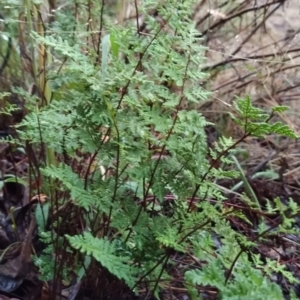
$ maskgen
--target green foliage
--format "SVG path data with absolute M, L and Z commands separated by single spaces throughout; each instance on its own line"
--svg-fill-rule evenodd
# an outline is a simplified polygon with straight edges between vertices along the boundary
M 42 242 L 46 244 L 47 246 L 44 250 L 42 255 L 38 257 L 34 256 L 33 257 L 33 261 L 35 265 L 39 267 L 40 275 L 41 275 L 41 279 L 47 281 L 53 279 L 55 275 L 55 262 L 53 259 L 52 255 L 54 252 L 54 248 L 52 243 L 51 242 L 51 233 L 49 232 L 40 232 L 39 236 L 41 241 Z
M 243 99 L 239 99 L 235 103 L 235 107 L 238 114 L 238 118 L 232 115 L 233 120 L 238 124 L 242 126 L 246 132 L 254 136 L 264 136 L 269 134 L 274 133 L 282 135 L 293 138 L 297 138 L 297 135 L 288 126 L 281 123 L 282 122 L 277 122 L 273 124 L 269 124 L 269 122 L 274 115 L 274 113 L 282 112 L 288 109 L 284 106 L 273 107 L 271 114 L 268 114 L 261 109 L 254 107 L 251 103 L 250 97 L 248 96 Z
M 35 217 L 37 222 L 38 227 L 41 232 L 45 232 L 46 223 L 48 219 L 49 215 L 49 210 L 50 206 L 48 201 L 47 203 L 46 203 L 42 205 L 39 202 L 37 205 L 35 213 Z M 49 241 L 46 242 L 49 243 Z
M 104 23 L 106 34 L 102 37 L 97 60 L 92 46 L 88 54 L 82 51 L 83 44 L 79 37 L 55 34 L 44 37 L 32 32 L 35 43 L 41 43 L 49 49 L 55 63 L 65 60 L 58 70 L 50 70 L 47 76 L 52 89 L 52 104 L 30 112 L 19 128 L 19 135 L 24 141 L 54 149 L 59 165 L 41 163 L 41 171 L 44 177 L 44 187 L 51 196 L 48 218 L 53 221 L 48 232 L 44 232 L 46 227 L 41 218 L 42 212 L 38 208 L 37 213 L 41 234 L 48 237 L 43 255 L 35 259 L 45 280 L 56 276 L 51 254 L 66 250 L 73 258 L 75 267 L 87 261 L 87 273 L 93 268 L 104 269 L 126 283 L 134 291 L 138 285 L 149 287 L 150 292 L 158 297 L 162 280 L 173 280 L 169 266 L 174 264 L 172 253 L 188 254 L 201 261 L 201 269 L 192 266 L 185 268 L 185 283 L 194 299 L 198 298 L 197 285 L 217 287 L 222 299 L 263 299 L 267 294 L 273 299 L 283 299 L 280 289 L 258 270 L 262 266 L 249 261 L 245 251 L 250 255 L 258 240 L 247 240 L 243 234 L 233 229 L 229 220 L 236 217 L 250 223 L 246 214 L 222 205 L 227 195 L 216 185 L 216 180 L 239 177 L 237 170 L 218 167 L 232 165 L 231 151 L 247 136 L 263 136 L 274 133 L 290 137 L 296 137 L 293 131 L 281 123 L 269 124 L 273 114 L 284 111 L 286 107 L 276 107 L 270 114 L 253 106 L 248 96 L 235 102 L 236 116 L 231 116 L 244 130 L 244 135 L 238 141 L 222 137 L 211 150 L 206 141 L 205 127 L 210 124 L 198 110 L 182 110 L 184 102 L 198 104 L 209 95 L 198 83 L 206 76 L 198 70 L 203 60 L 203 49 L 199 35 L 190 19 L 193 1 L 178 1 L 172 0 L 157 9 L 162 21 L 158 22 L 154 15 L 148 14 L 152 1 L 142 1 L 140 11 L 145 17 L 148 34 L 137 34 L 135 23 L 124 27 Z M 56 217 L 66 203 L 71 203 L 71 209 L 61 217 Z M 262 236 L 269 227 L 261 221 L 257 232 Z M 61 24 L 55 23 L 55 28 L 71 28 L 60 16 Z M 71 249 L 64 250 L 62 243 L 66 237 L 69 242 Z M 291 276 L 282 270 L 273 266 L 273 270 L 280 272 L 285 276 Z M 286 220 L 281 230 L 288 232 L 288 224 Z M 279 210 L 286 219 L 286 207 Z M 296 211 L 295 202 L 287 207 Z M 56 249 L 52 244 L 54 239 L 59 241 Z M 275 203 L 277 212 L 280 208 L 279 203 Z
M 275 284 L 270 283 L 264 275 L 259 271 L 251 268 L 249 264 L 244 264 L 237 267 L 234 272 L 234 279 L 227 283 L 226 285 L 222 263 L 218 259 L 211 261 L 211 262 L 201 270 L 193 270 L 186 272 L 185 278 L 188 283 L 192 284 L 217 287 L 220 293 L 220 299 L 240 300 L 241 299 L 247 300 L 248 299 L 266 299 L 266 294 L 271 299 L 283 299 L 282 293 L 279 287 Z
M 122 256 L 118 252 L 117 240 L 111 243 L 107 240 L 93 237 L 90 233 L 86 232 L 81 236 L 73 236 L 73 237 L 66 235 L 69 240 L 71 245 L 75 248 L 86 254 L 95 258 L 101 265 L 109 270 L 109 272 L 113 274 L 119 278 L 124 280 L 129 286 L 133 286 L 135 282 L 134 274 L 137 272 L 134 267 L 133 267 L 128 264 L 130 257 Z
M 265 268 L 264 269 L 265 273 L 269 275 L 271 275 L 274 273 L 282 274 L 290 283 L 295 283 L 299 284 L 300 281 L 294 277 L 292 273 L 287 270 L 286 271 L 286 266 L 279 263 L 273 260 L 267 258 L 267 263 Z

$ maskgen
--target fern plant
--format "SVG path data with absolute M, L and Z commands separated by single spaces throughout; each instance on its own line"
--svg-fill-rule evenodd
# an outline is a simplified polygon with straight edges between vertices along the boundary
M 189 255 L 195 258 L 195 264 L 184 266 L 184 283 L 193 298 L 200 299 L 201 295 L 196 286 L 209 286 L 217 288 L 221 299 L 262 299 L 264 293 L 272 295 L 273 299 L 284 299 L 280 288 L 265 277 L 260 270 L 262 264 L 248 259 L 259 240 L 272 230 L 262 221 L 260 232 L 251 240 L 233 229 L 229 220 L 233 217 L 247 218 L 242 212 L 223 206 L 226 196 L 215 183 L 216 180 L 240 176 L 237 170 L 219 168 L 221 162 L 231 165 L 230 152 L 249 135 L 262 136 L 272 133 L 295 137 L 294 133 L 285 125 L 271 122 L 274 114 L 286 108 L 278 107 L 268 113 L 252 106 L 250 98 L 237 99 L 235 106 L 236 112 L 232 117 L 244 130 L 244 135 L 237 140 L 222 137 L 212 150 L 207 146 L 205 128 L 209 123 L 198 110 L 182 110 L 183 103 L 197 104 L 208 97 L 209 93 L 201 88 L 200 82 L 206 75 L 198 70 L 204 59 L 201 39 L 190 19 L 193 0 L 177 1 L 169 0 L 165 5 L 160 4 L 155 15 L 150 13 L 155 6 L 152 1 L 142 1 L 138 12 L 145 17 L 145 32 L 140 32 L 138 17 L 135 23 L 118 26 L 106 19 L 101 24 L 106 32 L 101 41 L 98 54 L 91 45 L 87 45 L 75 35 L 72 40 L 49 30 L 49 34 L 44 36 L 31 32 L 34 43 L 42 44 L 53 57 L 53 68 L 48 71 L 47 78 L 51 91 L 51 102 L 28 115 L 20 126 L 19 134 L 22 141 L 29 141 L 43 157 L 43 146 L 55 150 L 57 164 L 47 160 L 41 160 L 40 166 L 43 177 L 42 190 L 48 194 L 50 199 L 49 213 L 40 228 L 44 235 L 51 236 L 55 257 L 52 279 L 59 281 L 66 262 L 75 266 L 84 266 L 84 272 L 78 267 L 77 280 L 83 282 L 95 274 L 93 283 L 94 299 L 106 293 L 117 293 L 112 284 L 103 286 L 97 279 L 102 273 L 110 274 L 127 285 L 127 292 L 139 293 L 141 287 L 146 287 L 145 298 L 152 294 L 157 297 L 174 278 L 175 256 Z M 37 211 L 37 219 L 41 219 L 42 211 Z M 287 231 L 291 228 L 283 227 L 276 231 Z M 88 54 L 81 50 L 90 46 Z M 50 255 L 46 248 L 44 255 Z M 48 265 L 49 260 L 42 257 Z M 78 30 L 84 25 L 79 23 Z M 43 267 L 39 259 L 38 264 Z

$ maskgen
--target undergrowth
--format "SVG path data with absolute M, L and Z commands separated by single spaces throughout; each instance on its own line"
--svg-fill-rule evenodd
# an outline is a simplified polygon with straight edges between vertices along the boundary
M 90 299 L 117 299 L 129 297 L 134 293 L 148 299 L 151 295 L 159 299 L 171 284 L 186 288 L 191 299 L 205 299 L 204 286 L 216 289 L 218 299 L 267 299 L 284 299 L 280 287 L 265 275 L 280 271 L 290 282 L 297 281 L 290 273 L 275 262 L 262 260 L 255 250 L 257 243 L 270 235 L 297 231 L 293 228 L 294 218 L 298 213 L 298 207 L 292 200 L 285 206 L 279 201 L 263 208 L 245 193 L 243 200 L 246 205 L 267 214 L 277 212 L 281 215 L 271 226 L 262 218 L 253 227 L 253 239 L 249 238 L 233 228 L 230 219 L 236 218 L 251 224 L 243 211 L 222 205 L 228 196 L 217 184 L 218 180 L 239 177 L 232 158 L 236 147 L 248 137 L 275 134 L 296 138 L 295 134 L 286 125 L 272 122 L 273 116 L 286 110 L 286 107 L 275 107 L 269 112 L 253 107 L 250 97 L 236 99 L 232 118 L 244 131 L 238 140 L 221 137 L 213 147 L 208 147 L 205 127 L 210 124 L 198 110 L 181 110 L 183 101 L 198 104 L 210 95 L 199 84 L 207 76 L 199 70 L 205 56 L 199 35 L 190 19 L 193 0 L 177 1 L 170 0 L 158 8 L 158 16 L 151 15 L 152 1 L 143 1 L 137 13 L 145 18 L 144 32 L 140 31 L 139 20 L 123 26 L 113 24 L 108 17 L 100 19 L 102 35 L 98 48 L 86 43 L 92 33 L 86 30 L 87 41 L 82 35 L 65 36 L 59 32 L 65 27 L 80 31 L 84 25 L 67 14 L 51 25 L 46 33 L 36 30 L 31 31 L 31 43 L 44 47 L 47 58 L 43 62 L 45 69 L 33 68 L 33 76 L 45 76 L 45 80 L 36 80 L 40 102 L 23 92 L 18 91 L 28 99 L 31 111 L 18 127 L 19 140 L 33 149 L 29 157 L 32 161 L 31 179 L 39 182 L 37 193 L 48 195 L 48 202 L 37 206 L 36 213 L 42 247 L 34 258 L 44 281 L 53 280 L 53 292 L 62 280 L 69 282 L 73 279 L 84 288 Z M 176 261 L 185 255 L 192 257 L 196 264 L 180 266 Z M 175 276 L 179 271 L 183 280 L 176 283 Z M 95 13 L 104 13 L 95 4 Z

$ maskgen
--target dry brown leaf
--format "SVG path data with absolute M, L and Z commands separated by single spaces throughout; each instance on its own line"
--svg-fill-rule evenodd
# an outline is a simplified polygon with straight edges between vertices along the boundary
M 46 202 L 48 197 L 46 196 L 48 195 L 43 194 L 39 194 L 34 196 L 31 198 L 31 201 L 37 201 L 42 204 Z

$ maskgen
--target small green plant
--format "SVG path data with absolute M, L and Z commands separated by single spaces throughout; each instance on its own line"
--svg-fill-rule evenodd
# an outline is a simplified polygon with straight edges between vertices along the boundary
M 49 245 L 41 256 L 34 259 L 45 279 L 57 281 L 68 276 L 69 265 L 76 266 L 78 281 L 94 277 L 93 288 L 98 297 L 106 293 L 113 293 L 116 280 L 124 282 L 130 292 L 139 293 L 139 287 L 146 287 L 147 296 L 154 295 L 159 298 L 160 293 L 174 278 L 175 254 L 193 256 L 198 264 L 184 267 L 184 283 L 193 299 L 201 299 L 197 286 L 210 286 L 216 288 L 221 299 L 265 299 L 266 294 L 275 299 L 284 299 L 280 288 L 263 275 L 261 260 L 248 260 L 259 241 L 269 234 L 292 231 L 285 220 L 271 227 L 262 220 L 258 232 L 252 240 L 232 228 L 230 218 L 239 217 L 247 221 L 247 216 L 240 211 L 222 205 L 227 196 L 215 184 L 216 180 L 239 177 L 239 170 L 219 168 L 221 162 L 232 165 L 231 152 L 249 136 L 263 136 L 273 133 L 295 138 L 295 134 L 286 125 L 271 122 L 274 115 L 286 107 L 275 107 L 269 114 L 253 106 L 249 97 L 236 99 L 234 121 L 243 128 L 244 134 L 237 140 L 222 137 L 211 150 L 207 145 L 205 128 L 209 123 L 198 110 L 182 110 L 184 102 L 197 103 L 207 98 L 208 93 L 198 84 L 206 75 L 198 70 L 204 58 L 199 35 L 190 19 L 192 1 L 170 1 L 158 7 L 158 19 L 149 13 L 153 7 L 152 1 L 143 1 L 139 11 L 145 18 L 146 35 L 138 31 L 136 25 L 118 26 L 102 21 L 106 34 L 102 39 L 97 53 L 91 48 L 87 55 L 81 48 L 88 46 L 75 36 L 71 41 L 53 33 L 45 36 L 32 32 L 32 42 L 45 46 L 54 63 L 63 62 L 59 69 L 48 71 L 47 80 L 51 91 L 48 104 L 30 113 L 22 123 L 19 132 L 21 139 L 30 143 L 43 153 L 43 147 L 54 150 L 55 160 L 43 160 L 40 167 L 43 177 L 43 191 L 50 197 L 49 215 L 39 227 L 45 243 Z M 104 274 L 111 274 L 111 284 L 101 285 L 97 280 Z M 278 270 L 271 262 L 266 262 L 270 270 Z M 36 218 L 41 221 L 43 213 L 40 209 Z M 291 275 L 284 269 L 283 276 Z M 258 209 L 263 209 L 256 203 L 252 203 Z M 284 220 L 294 217 L 285 215 Z

